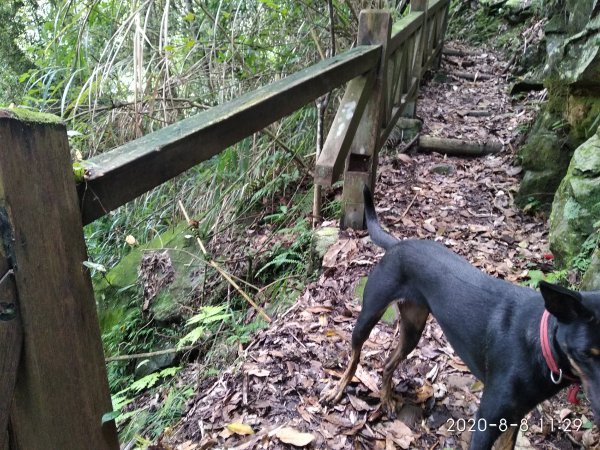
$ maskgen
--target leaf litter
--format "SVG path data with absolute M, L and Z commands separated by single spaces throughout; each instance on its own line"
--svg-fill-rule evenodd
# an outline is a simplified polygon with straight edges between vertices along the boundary
M 244 349 L 240 365 L 223 370 L 217 377 L 196 380 L 192 369 L 183 377 L 197 390 L 176 429 L 163 437 L 155 448 L 196 449 L 220 448 L 243 449 L 313 448 L 342 449 L 405 449 L 466 448 L 470 439 L 469 422 L 475 416 L 483 385 L 475 379 L 450 347 L 434 319 L 430 318 L 419 345 L 397 369 L 394 376 L 395 393 L 402 402 L 394 421 L 381 412 L 379 396 L 384 361 L 397 340 L 394 320 L 382 320 L 373 330 L 362 351 L 360 366 L 338 405 L 323 406 L 318 399 L 340 379 L 349 359 L 351 332 L 360 308 L 360 298 L 364 279 L 383 254 L 364 233 L 346 229 L 325 255 L 321 277 L 307 287 L 293 307 L 256 335 L 255 340 Z M 524 137 L 521 132 L 532 122 L 541 94 L 530 94 L 518 100 L 509 97 L 505 74 L 506 64 L 497 53 L 451 41 L 448 46 L 464 52 L 464 58 L 444 56 L 440 70 L 423 83 L 416 115 L 424 121 L 423 134 L 480 141 L 497 139 L 505 146 L 501 153 L 478 158 L 447 157 L 437 154 L 402 154 L 402 145 L 380 156 L 375 198 L 382 225 L 399 238 L 435 239 L 441 242 L 488 274 L 517 283 L 527 282 L 529 270 L 553 271 L 544 218 L 523 215 L 514 205 L 513 197 L 518 188 L 520 168 L 513 164 L 515 150 Z M 526 417 L 527 430 L 518 437 L 517 449 L 555 449 L 598 448 L 598 434 L 587 426 L 592 415 L 586 400 L 579 406 L 567 405 L 565 392 L 539 405 Z M 549 425 L 566 418 L 583 420 L 586 426 L 578 430 L 561 431 Z M 456 74 L 464 70 L 488 76 L 471 81 Z M 485 111 L 481 116 L 467 113 L 475 110 Z M 441 164 L 449 170 L 436 170 Z

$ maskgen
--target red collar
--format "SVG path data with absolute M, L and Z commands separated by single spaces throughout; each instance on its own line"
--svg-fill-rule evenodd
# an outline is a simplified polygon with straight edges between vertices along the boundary
M 543 356 L 551 372 L 551 379 L 553 383 L 558 384 L 562 383 L 563 371 L 558 366 L 558 364 L 552 353 L 550 345 L 550 339 L 548 331 L 548 321 L 550 313 L 545 309 L 542 315 L 540 323 L 540 338 Z M 565 374 L 564 377 L 569 380 L 575 382 L 569 389 L 568 396 L 568 401 L 573 404 L 578 404 L 577 394 L 579 390 L 580 386 L 577 379 L 569 376 Z

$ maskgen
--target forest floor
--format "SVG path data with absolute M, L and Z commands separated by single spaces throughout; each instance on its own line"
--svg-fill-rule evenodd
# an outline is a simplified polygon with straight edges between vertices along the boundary
M 217 378 L 197 380 L 191 371 L 186 381 L 196 385 L 197 394 L 188 404 L 184 419 L 154 448 L 173 448 L 184 450 L 216 448 L 257 449 L 292 448 L 287 442 L 303 444 L 312 439 L 308 447 L 333 449 L 382 448 L 424 449 L 467 448 L 470 437 L 469 431 L 460 432 L 465 422 L 474 417 L 482 388 L 448 344 L 434 319 L 430 318 L 420 343 L 394 375 L 395 392 L 405 401 L 394 421 L 381 412 L 378 395 L 383 363 L 397 340 L 395 324 L 382 322 L 375 327 L 363 350 L 358 373 L 338 405 L 324 407 L 318 399 L 338 381 L 348 362 L 351 332 L 360 308 L 360 286 L 383 253 L 363 232 L 344 231 L 325 256 L 321 278 L 307 286 L 297 302 L 245 348 L 242 360 L 237 366 L 223 370 Z M 433 74 L 421 89 L 417 116 L 425 122 L 422 134 L 479 141 L 496 140 L 505 144 L 502 153 L 476 158 L 446 157 L 438 154 L 402 153 L 402 144 L 381 154 L 375 196 L 380 221 L 398 238 L 418 238 L 438 240 L 487 273 L 517 283 L 526 283 L 533 271 L 551 272 L 553 268 L 548 248 L 545 219 L 526 215 L 513 205 L 513 195 L 518 188 L 520 168 L 513 164 L 515 149 L 535 114 L 540 93 L 517 99 L 507 96 L 506 63 L 495 52 L 451 42 L 446 47 L 464 51 L 465 56 L 444 56 L 441 69 Z M 586 400 L 579 406 L 569 405 L 564 393 L 538 406 L 527 418 L 527 431 L 520 434 L 517 449 L 573 449 L 598 442 L 598 435 L 589 430 L 552 431 L 548 424 L 565 419 L 587 421 L 591 416 Z M 488 76 L 470 81 L 456 74 L 467 71 Z M 479 117 L 469 115 L 472 110 L 486 110 L 490 115 Z

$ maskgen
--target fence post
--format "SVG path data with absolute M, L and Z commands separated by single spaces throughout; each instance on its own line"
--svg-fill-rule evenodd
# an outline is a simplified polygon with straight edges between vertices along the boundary
M 350 152 L 344 176 L 344 183 L 342 200 L 343 206 L 341 228 L 350 227 L 356 229 L 364 229 L 364 204 L 362 192 L 362 187 L 366 182 L 373 188 L 376 176 L 378 150 L 381 146 L 380 137 L 383 118 L 386 110 L 386 94 L 387 49 L 391 33 L 391 16 L 389 11 L 379 10 L 364 10 L 360 12 L 359 22 L 358 45 L 365 45 L 382 44 L 382 53 L 372 93 L 358 126 Z
M 440 69 L 443 55 L 443 51 L 445 39 L 445 35 L 447 31 L 448 23 L 449 6 L 445 4 L 445 7 L 438 11 L 440 23 L 439 26 L 439 42 L 436 43 L 436 47 L 437 55 L 435 62 L 435 69 Z
M 423 12 L 423 22 L 419 32 L 419 40 L 415 44 L 414 49 L 414 53 L 412 56 L 413 64 L 413 73 L 416 75 L 419 85 L 422 77 L 423 66 L 426 55 L 426 50 L 429 36 L 429 32 L 427 26 L 428 19 L 427 15 L 428 7 L 428 0 L 411 0 L 411 12 Z M 407 102 L 405 110 L 404 117 L 414 118 L 416 114 L 417 100 L 419 90 L 418 87 L 415 91 L 414 97 L 411 101 Z
M 12 265 L 23 331 L 23 343 L 10 415 L 10 445 L 12 449 L 42 450 L 117 450 L 119 446 L 114 421 L 101 422 L 103 415 L 111 410 L 111 405 L 95 301 L 88 271 L 82 264 L 87 258 L 80 211 L 71 164 L 66 128 L 52 116 L 35 114 L 20 110 L 4 109 L 0 111 L 0 216 L 5 218 L 0 235 L 5 253 Z M 0 445 L 7 445 L 1 440 L 5 430 L 0 430 Z
M 4 245 L 0 245 L 0 372 L 1 376 L 0 381 L 0 450 L 7 450 L 9 446 L 8 426 L 10 413 L 16 380 L 22 345 L 22 329 L 11 261 Z M 2 200 L 0 195 L 0 235 L 4 236 L 2 241 L 12 241 Z

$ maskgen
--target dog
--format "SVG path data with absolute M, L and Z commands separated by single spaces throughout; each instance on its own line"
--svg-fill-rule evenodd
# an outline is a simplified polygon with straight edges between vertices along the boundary
M 588 398 L 597 421 L 600 416 L 600 292 L 578 292 L 545 282 L 540 282 L 540 292 L 487 275 L 441 244 L 427 240 L 399 240 L 383 230 L 378 221 L 370 189 L 364 186 L 365 213 L 368 231 L 373 242 L 387 251 L 372 271 L 365 287 L 362 308 L 352 333 L 350 362 L 338 385 L 323 396 L 323 401 L 330 404 L 338 402 L 356 370 L 363 345 L 389 305 L 398 301 L 400 316 L 398 345 L 390 354 L 383 368 L 381 399 L 383 410 L 391 417 L 395 417 L 395 403 L 393 399 L 392 375 L 396 368 L 418 344 L 429 314 L 434 316 L 455 351 L 484 386 L 469 450 L 489 450 L 496 442 L 496 448 L 513 449 L 525 415 L 537 405 L 573 383 L 581 383 Z

